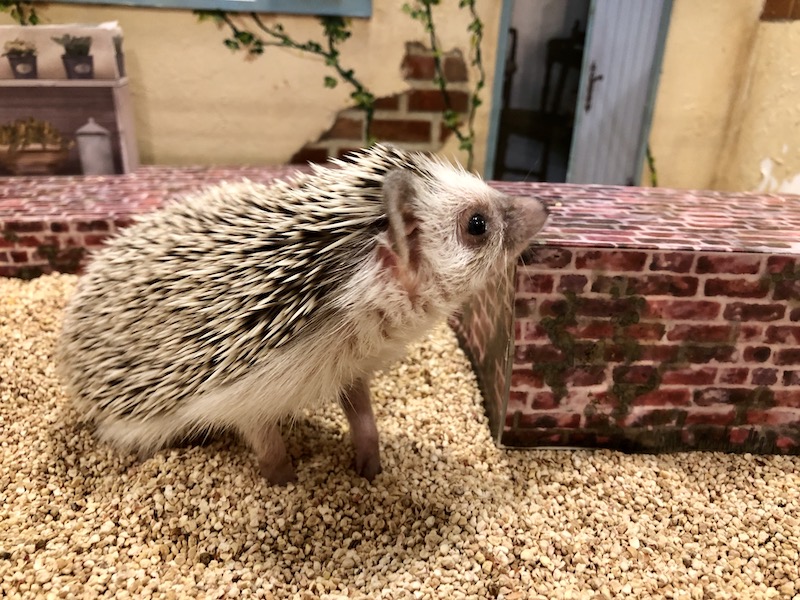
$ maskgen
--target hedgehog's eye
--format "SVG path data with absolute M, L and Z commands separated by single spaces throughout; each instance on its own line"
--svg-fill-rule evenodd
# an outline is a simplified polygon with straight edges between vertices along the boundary
M 468 222 L 467 226 L 467 230 L 469 234 L 475 236 L 479 236 L 485 234 L 487 230 L 487 225 L 485 217 L 481 213 L 476 213 L 471 216 Z

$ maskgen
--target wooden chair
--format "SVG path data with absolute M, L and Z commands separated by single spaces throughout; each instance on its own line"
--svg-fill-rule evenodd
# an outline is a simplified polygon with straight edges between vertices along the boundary
M 571 139 L 574 116 L 574 107 L 563 107 L 563 98 L 570 69 L 576 69 L 579 73 L 581 68 L 585 34 L 579 31 L 577 21 L 570 38 L 553 38 L 547 42 L 545 79 L 538 109 L 522 109 L 509 107 L 514 75 L 517 69 L 517 42 L 518 34 L 515 28 L 510 29 L 510 44 L 504 72 L 502 104 L 498 134 L 497 150 L 494 168 L 494 178 L 499 179 L 507 172 L 526 174 L 537 180 L 546 181 L 551 151 L 556 141 Z M 542 146 L 540 166 L 538 170 L 509 167 L 506 163 L 509 139 L 513 134 L 540 142 Z M 551 80 L 555 71 L 558 66 L 558 77 L 553 88 Z

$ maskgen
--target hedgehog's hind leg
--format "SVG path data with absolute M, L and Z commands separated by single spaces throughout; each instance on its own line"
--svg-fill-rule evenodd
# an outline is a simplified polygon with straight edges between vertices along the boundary
M 371 481 L 382 471 L 379 447 L 379 437 L 374 414 L 371 404 L 368 384 L 366 379 L 359 379 L 354 382 L 343 391 L 340 398 L 342 406 L 350 426 L 351 436 L 356 455 L 355 461 L 358 474 Z
M 240 429 L 242 435 L 253 450 L 257 457 L 261 473 L 272 485 L 284 485 L 298 480 L 290 458 L 288 454 L 278 425 L 274 424 L 257 426 L 255 425 Z

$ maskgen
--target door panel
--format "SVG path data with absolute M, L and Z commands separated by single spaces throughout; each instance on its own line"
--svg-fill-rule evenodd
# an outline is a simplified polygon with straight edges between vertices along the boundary
M 638 184 L 650 121 L 653 100 L 672 0 L 593 0 L 590 11 L 574 132 L 567 178 L 567 182 L 629 185 Z

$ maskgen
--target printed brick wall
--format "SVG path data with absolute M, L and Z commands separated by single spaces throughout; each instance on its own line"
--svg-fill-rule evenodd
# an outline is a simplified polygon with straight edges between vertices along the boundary
M 253 181 L 266 183 L 298 171 L 307 171 L 308 167 L 248 168 L 225 169 L 211 168 L 193 168 L 142 167 L 134 173 L 110 177 L 65 176 L 61 177 L 0 177 L 0 276 L 32 277 L 55 271 L 75 273 L 85 264 L 93 250 L 101 247 L 105 239 L 131 223 L 135 215 L 155 209 L 173 197 L 227 180 L 249 179 Z
M 437 151 L 452 133 L 443 123 L 444 98 L 435 82 L 435 66 L 432 52 L 419 43 L 409 42 L 406 46 L 406 53 L 401 66 L 403 76 L 410 88 L 403 93 L 377 98 L 371 133 L 379 141 L 390 142 L 407 149 L 431 152 Z M 292 157 L 290 163 L 325 162 L 330 157 L 340 157 L 366 143 L 364 112 L 355 108 L 349 108 L 339 113 L 330 129 L 321 135 L 317 141 L 306 145 Z M 460 51 L 454 50 L 442 56 L 442 64 L 451 108 L 462 115 L 467 112 L 469 100 L 468 71 L 466 63 Z
M 514 368 L 503 442 L 512 445 L 556 445 L 607 444 L 641 450 L 689 445 L 725 448 L 742 443 L 748 450 L 795 451 L 800 437 L 800 259 L 778 255 L 546 248 L 530 250 L 517 272 Z
M 449 321 L 458 335 L 461 346 L 470 358 L 485 398 L 490 425 L 499 443 L 505 417 L 509 391 L 511 369 L 513 357 L 513 300 L 515 291 L 514 280 L 515 269 L 513 265 L 506 271 L 501 273 L 460 312 Z
M 800 198 L 791 196 L 586 186 L 509 185 L 499 182 L 496 187 L 518 195 L 536 195 L 550 203 L 552 218 L 536 245 L 525 254 L 516 274 L 515 319 L 515 353 L 509 402 L 500 442 L 513 446 L 597 446 L 646 451 L 698 448 L 732 451 L 800 453 L 800 238 Z

